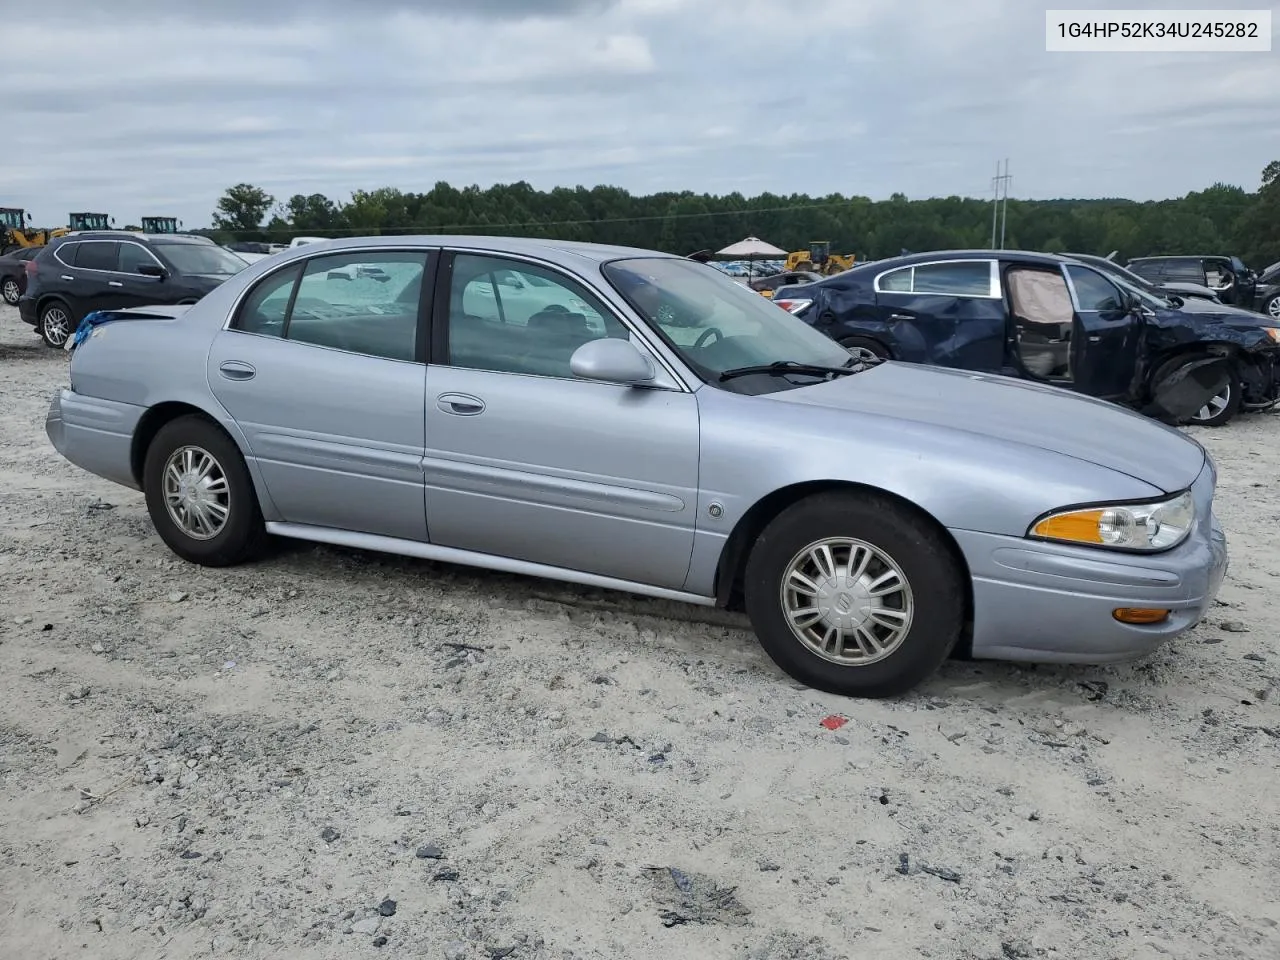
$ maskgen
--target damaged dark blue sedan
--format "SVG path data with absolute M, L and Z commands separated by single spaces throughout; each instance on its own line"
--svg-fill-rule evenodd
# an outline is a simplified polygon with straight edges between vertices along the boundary
M 922 252 L 868 263 L 813 283 L 781 287 L 773 301 L 858 355 L 958 368 L 1044 382 L 1131 407 L 1168 423 L 1225 424 L 1241 410 L 1263 410 L 1280 403 L 1280 323 L 1259 314 L 1219 304 L 1155 296 L 1076 260 L 1052 254 L 999 250 Z

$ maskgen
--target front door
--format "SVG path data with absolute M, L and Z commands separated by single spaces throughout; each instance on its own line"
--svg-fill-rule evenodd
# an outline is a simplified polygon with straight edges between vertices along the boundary
M 1076 390 L 1103 399 L 1122 399 L 1130 397 L 1133 391 L 1141 337 L 1141 320 L 1133 311 L 1121 289 L 1102 273 L 1084 265 L 1067 264 L 1063 267 L 1070 286 L 1074 318 L 1071 358 Z
M 692 553 L 697 499 L 699 434 L 695 395 L 675 389 L 648 389 L 577 379 L 569 368 L 576 347 L 599 337 L 630 337 L 625 325 L 587 287 L 559 271 L 513 259 L 459 253 L 440 277 L 449 292 L 437 299 L 432 361 L 427 372 L 425 473 L 427 515 L 432 543 L 674 589 L 683 587 Z M 538 302 L 536 311 L 498 309 L 506 289 L 520 290 L 519 303 Z
M 421 466 L 424 448 L 425 350 L 421 304 L 429 301 L 431 255 L 424 251 L 375 250 L 314 257 L 267 274 L 242 301 L 231 327 L 216 336 L 208 360 L 207 378 L 216 396 L 240 426 L 277 510 L 284 521 L 422 541 L 427 539 Z
M 877 276 L 874 281 L 879 329 L 892 348 L 896 359 L 994 373 L 1004 373 L 1006 318 L 995 261 L 987 259 L 941 261 L 905 266 Z
M 111 279 L 120 285 L 112 287 L 121 307 L 136 307 L 153 305 L 165 299 L 161 292 L 161 280 L 157 277 L 144 275 L 138 271 L 141 266 L 164 267 L 157 258 L 142 245 L 131 241 L 124 241 L 120 243 L 118 276 Z

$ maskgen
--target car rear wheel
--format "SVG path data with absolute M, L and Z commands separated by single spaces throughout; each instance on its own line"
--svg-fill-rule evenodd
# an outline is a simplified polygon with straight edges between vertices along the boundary
M 41 308 L 39 315 L 38 333 L 49 347 L 62 348 L 74 331 L 72 315 L 69 307 L 61 301 L 53 301 Z
M 159 430 L 147 450 L 144 466 L 143 486 L 149 513 L 160 538 L 179 556 L 192 563 L 216 567 L 233 565 L 254 557 L 266 541 L 263 520 L 250 474 L 236 445 L 219 427 L 200 415 L 189 415 L 173 420 Z
M 20 291 L 18 281 L 11 277 L 6 277 L 0 285 L 0 294 L 5 302 L 11 305 L 16 305 L 20 298 Z
M 746 610 L 762 646 L 775 663 L 792 677 L 816 689 L 849 696 L 888 697 L 904 693 L 935 672 L 957 644 L 965 619 L 964 575 L 940 533 L 932 525 L 886 497 L 838 492 L 812 496 L 786 509 L 765 528 L 749 554 L 744 580 Z
M 874 361 L 891 359 L 891 355 L 888 349 L 880 342 L 871 338 L 861 337 L 849 337 L 839 341 L 841 346 L 857 359 Z

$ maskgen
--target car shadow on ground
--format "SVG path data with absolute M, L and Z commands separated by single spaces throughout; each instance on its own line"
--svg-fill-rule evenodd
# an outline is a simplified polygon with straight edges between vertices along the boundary
M 580 617 L 591 621 L 603 615 L 637 623 L 659 633 L 690 627 L 713 627 L 715 637 L 667 632 L 666 639 L 673 648 L 698 647 L 698 655 L 710 654 L 702 645 L 722 646 L 727 640 L 741 651 L 754 650 L 757 642 L 746 614 L 716 608 L 641 596 L 613 590 L 384 553 L 277 538 L 263 563 L 287 559 L 304 566 L 321 579 L 334 575 L 365 573 L 402 580 L 398 585 L 406 589 L 423 579 L 480 595 L 483 603 L 516 601 L 562 608 L 571 621 Z M 948 699 L 992 707 L 1013 702 L 1051 707 L 1101 700 L 1116 682 L 1137 681 L 1142 662 L 1104 665 L 1072 664 L 1035 664 L 973 659 L 958 650 L 933 676 L 906 695 L 894 699 L 901 702 Z M 762 654 L 757 658 L 735 658 L 736 665 L 789 684 L 794 682 Z
M 29 345 L 17 345 L 10 343 L 0 343 L 0 362 L 45 360 L 54 355 L 55 351 L 46 345 L 39 338 L 33 338 Z

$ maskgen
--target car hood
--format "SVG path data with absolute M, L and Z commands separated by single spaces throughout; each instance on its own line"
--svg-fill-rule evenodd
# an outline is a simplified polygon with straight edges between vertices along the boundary
M 1204 285 L 1180 281 L 1169 281 L 1156 284 L 1158 289 L 1174 293 L 1186 293 L 1203 298 L 1210 296 L 1218 296 L 1215 291 Z
M 1189 314 L 1196 319 L 1211 322 L 1217 322 L 1232 326 L 1255 328 L 1264 327 L 1275 327 L 1280 325 L 1259 313 L 1232 306 L 1195 298 L 1187 298 L 1180 307 L 1161 312 L 1168 313 L 1175 317 L 1185 317 Z
M 1117 405 L 1042 384 L 955 369 L 889 361 L 853 375 L 810 386 L 769 394 L 770 400 L 819 406 L 932 425 L 1055 452 L 1125 474 L 1171 494 L 1188 488 L 1202 471 L 1206 457 L 1202 447 L 1182 432 Z

